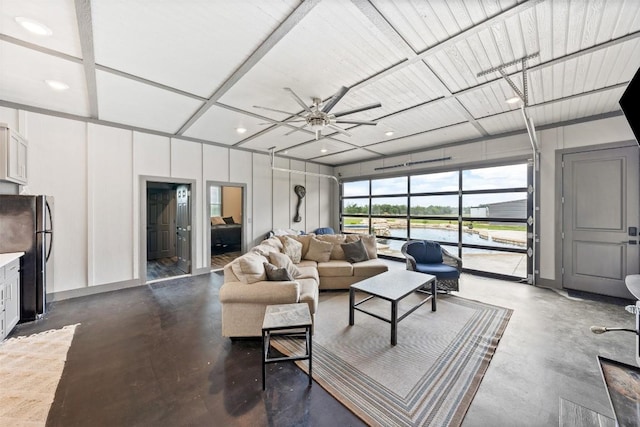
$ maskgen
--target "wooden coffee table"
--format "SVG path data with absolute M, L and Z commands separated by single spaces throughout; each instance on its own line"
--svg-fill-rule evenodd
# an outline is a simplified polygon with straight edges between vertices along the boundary
M 436 311 L 436 297 L 437 293 L 435 276 L 406 270 L 391 270 L 356 283 L 350 286 L 349 305 L 349 325 L 354 325 L 354 309 L 391 324 L 391 345 L 395 346 L 397 342 L 397 324 L 431 299 L 432 305 L 432 311 Z M 389 319 L 383 317 L 359 307 L 364 302 L 377 297 L 391 302 L 391 315 Z M 414 292 L 421 292 L 429 295 L 398 318 L 398 304 L 401 300 Z M 357 302 L 355 300 L 355 291 L 366 292 L 369 296 Z M 430 292 L 422 289 L 430 284 Z

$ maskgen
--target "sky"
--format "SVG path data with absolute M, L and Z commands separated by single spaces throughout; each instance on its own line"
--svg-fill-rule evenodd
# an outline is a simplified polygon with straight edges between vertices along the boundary
M 527 163 L 514 165 L 463 170 L 462 176 L 463 190 L 478 190 L 527 187 Z M 450 191 L 457 191 L 459 184 L 459 171 L 451 171 L 421 175 L 415 175 L 411 177 L 411 193 L 416 193 Z M 407 194 L 408 176 L 372 180 L 372 195 Z M 463 205 L 468 208 L 484 204 L 501 202 L 526 198 L 526 193 L 519 192 L 517 193 L 504 193 L 469 195 L 463 196 Z M 354 182 L 345 182 L 343 188 L 344 196 L 369 195 L 369 180 Z M 457 207 L 457 196 L 431 196 L 427 198 L 421 198 L 421 205 L 448 205 L 454 203 Z M 383 198 L 375 203 L 388 203 L 395 199 Z

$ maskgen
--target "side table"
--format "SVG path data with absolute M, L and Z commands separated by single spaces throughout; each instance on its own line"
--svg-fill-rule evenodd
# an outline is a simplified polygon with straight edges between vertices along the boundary
M 308 374 L 309 386 L 312 386 L 312 320 L 307 303 L 296 303 L 292 304 L 268 305 L 266 309 L 262 329 L 262 387 L 265 391 L 266 375 L 266 364 L 284 361 L 289 361 L 308 360 L 309 369 Z M 270 341 L 272 336 L 278 336 L 297 337 L 305 339 L 305 354 L 300 355 L 277 357 L 271 357 L 270 353 L 271 343 Z

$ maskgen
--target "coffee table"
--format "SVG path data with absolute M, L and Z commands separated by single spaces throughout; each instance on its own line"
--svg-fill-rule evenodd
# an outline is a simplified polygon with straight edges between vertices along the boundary
M 349 325 L 354 325 L 354 309 L 391 324 L 391 345 L 395 346 L 397 342 L 397 324 L 431 299 L 432 305 L 432 311 L 436 311 L 436 277 L 432 275 L 405 270 L 391 270 L 356 283 L 350 286 L 349 303 Z M 391 315 L 389 319 L 364 309 L 358 306 L 373 298 L 380 298 L 391 302 Z M 398 317 L 398 303 L 404 298 L 417 291 L 429 295 L 402 315 Z M 369 296 L 357 302 L 355 300 L 355 291 L 366 292 Z M 422 289 L 430 284 L 430 292 Z

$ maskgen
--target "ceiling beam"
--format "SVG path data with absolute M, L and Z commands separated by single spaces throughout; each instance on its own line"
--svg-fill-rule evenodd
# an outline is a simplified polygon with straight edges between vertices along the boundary
M 82 54 L 82 62 L 84 70 L 88 99 L 89 109 L 91 117 L 95 118 L 99 118 L 97 92 L 96 71 L 95 56 L 93 38 L 91 8 L 90 0 L 75 0 L 76 15 Z
M 264 40 L 261 44 L 232 74 L 213 94 L 201 108 L 196 111 L 178 131 L 177 134 L 182 135 L 188 129 L 212 106 L 230 89 L 250 70 L 284 37 L 322 0 L 305 0 Z

